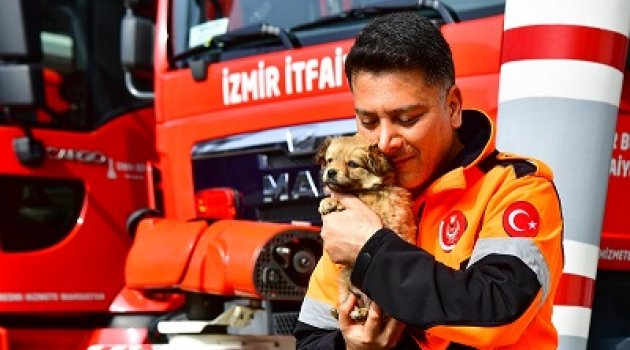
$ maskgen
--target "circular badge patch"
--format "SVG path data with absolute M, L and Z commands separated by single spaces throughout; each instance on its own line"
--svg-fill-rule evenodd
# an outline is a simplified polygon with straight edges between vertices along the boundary
M 533 237 L 537 235 L 539 229 L 540 219 L 538 211 L 531 203 L 523 201 L 519 201 L 513 203 L 508 206 L 503 215 L 503 227 L 508 234 L 513 237 Z
M 448 214 L 445 218 L 440 221 L 439 228 L 439 242 L 442 249 L 447 252 L 451 251 L 456 243 L 457 243 L 467 227 L 467 221 L 463 213 L 457 209 Z

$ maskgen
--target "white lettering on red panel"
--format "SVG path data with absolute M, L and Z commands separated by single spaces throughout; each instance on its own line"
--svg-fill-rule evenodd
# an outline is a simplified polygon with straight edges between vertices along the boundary
M 630 132 L 616 132 L 614 136 L 613 151 L 613 156 L 611 160 L 610 171 L 610 175 L 614 177 L 630 177 L 630 159 L 627 158 L 627 152 L 630 148 Z
M 105 301 L 105 293 L 99 292 L 9 292 L 7 293 L 0 293 L 0 303 L 17 302 L 80 302 Z
M 224 105 L 233 105 L 253 101 L 295 94 L 341 87 L 343 80 L 345 55 L 341 47 L 337 47 L 332 55 L 304 60 L 296 60 L 291 56 L 285 56 L 284 67 L 280 67 L 263 61 L 259 61 L 257 67 L 248 71 L 232 71 L 226 66 L 222 71 L 222 95 Z
M 626 261 L 626 262 L 630 261 L 630 250 L 624 249 L 617 249 L 605 247 L 600 250 L 600 259 L 606 260 L 617 261 Z

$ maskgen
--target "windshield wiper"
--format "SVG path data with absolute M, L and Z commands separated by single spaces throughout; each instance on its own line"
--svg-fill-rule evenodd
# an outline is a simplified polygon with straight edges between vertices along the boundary
M 247 42 L 270 36 L 278 38 L 286 49 L 290 49 L 300 47 L 300 44 L 294 36 L 284 28 L 274 25 L 266 23 L 259 23 L 232 31 L 217 37 L 220 42 L 231 44 Z
M 389 1 L 385 4 L 381 5 L 373 5 L 364 7 L 352 8 L 330 16 L 322 17 L 315 21 L 298 25 L 291 28 L 291 32 L 308 29 L 310 29 L 354 19 L 360 19 L 368 17 L 402 11 L 429 9 L 433 9 L 437 11 L 445 23 L 454 23 L 455 21 L 449 9 L 438 0 L 400 0 L 398 1 Z
M 203 44 L 196 46 L 177 54 L 172 59 L 176 61 L 182 60 L 204 53 L 215 51 L 217 54 L 236 45 L 246 43 L 255 42 L 261 39 L 272 37 L 278 38 L 286 49 L 290 49 L 300 47 L 300 45 L 296 38 L 284 28 L 266 23 L 258 23 L 241 28 L 213 37 L 209 44 Z
M 207 79 L 208 64 L 218 61 L 222 52 L 240 44 L 256 42 L 262 39 L 273 37 L 278 39 L 287 50 L 301 46 L 294 36 L 283 28 L 266 23 L 258 23 L 219 35 L 212 38 L 209 43 L 196 46 L 173 56 L 173 60 L 177 61 L 191 58 L 189 63 L 193 77 L 195 81 L 203 81 Z M 202 56 L 198 58 L 193 58 L 196 56 Z

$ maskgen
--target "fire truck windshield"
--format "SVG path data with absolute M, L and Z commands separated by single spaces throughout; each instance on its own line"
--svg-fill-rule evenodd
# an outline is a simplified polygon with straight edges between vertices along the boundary
M 189 0 L 189 2 L 173 2 L 174 12 L 172 19 L 172 49 L 171 63 L 177 67 L 187 66 L 185 60 L 191 57 L 200 55 L 211 62 L 261 53 L 346 39 L 354 37 L 367 21 L 375 16 L 390 12 L 405 10 L 420 11 L 438 24 L 502 13 L 504 4 L 504 0 L 490 0 L 468 1 L 455 0 L 429 1 L 407 0 L 306 0 L 302 1 L 286 0 Z
M 423 9 L 433 9 L 433 13 L 428 12 L 429 15 L 438 15 L 443 22 L 450 22 L 460 19 L 467 19 L 481 15 L 497 14 L 503 11 L 504 0 L 396 0 L 306 0 L 302 1 L 284 0 L 233 0 L 230 17 L 230 22 L 228 30 L 234 30 L 254 24 L 263 22 L 277 26 L 289 31 L 340 21 L 372 16 L 404 9 L 414 10 Z

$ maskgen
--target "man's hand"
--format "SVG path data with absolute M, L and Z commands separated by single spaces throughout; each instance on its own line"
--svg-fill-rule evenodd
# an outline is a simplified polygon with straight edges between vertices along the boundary
M 362 350 L 391 349 L 400 341 L 403 332 L 405 328 L 404 324 L 383 314 L 378 306 L 375 302 L 371 302 L 366 321 L 364 324 L 358 323 L 349 316 L 357 301 L 356 296 L 351 293 L 346 301 L 339 306 L 339 326 L 344 338 L 347 350 Z
M 383 227 L 380 218 L 373 211 L 357 198 L 353 196 L 334 193 L 331 195 L 336 199 L 341 202 L 345 209 L 339 212 L 332 212 L 322 216 L 322 224 L 321 236 L 324 242 L 324 248 L 333 262 L 349 266 L 353 265 L 360 250 L 367 241 L 375 232 Z

